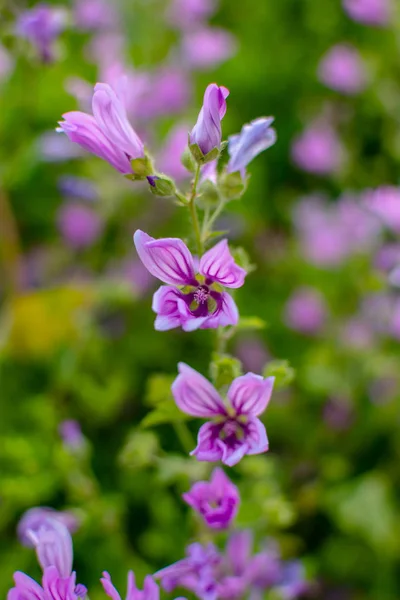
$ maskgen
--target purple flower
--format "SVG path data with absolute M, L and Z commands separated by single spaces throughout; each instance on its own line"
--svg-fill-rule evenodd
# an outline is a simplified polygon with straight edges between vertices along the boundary
M 202 516 L 208 526 L 213 529 L 227 529 L 236 516 L 240 499 L 237 487 L 231 482 L 222 469 L 216 468 L 212 473 L 210 482 L 206 481 L 200 481 L 195 483 L 188 493 L 183 494 L 183 499 L 195 510 Z
M 224 87 L 220 87 L 216 84 L 210 84 L 206 89 L 204 96 L 203 105 L 199 114 L 197 122 L 190 134 L 190 145 L 198 145 L 204 156 L 216 149 L 220 148 L 222 136 L 221 121 L 226 112 L 226 99 L 229 94 L 229 90 Z
M 314 288 L 301 287 L 296 290 L 287 303 L 285 309 L 285 323 L 292 329 L 307 334 L 315 334 L 323 327 L 326 317 L 326 308 L 323 296 Z
M 236 264 L 230 253 L 227 240 L 223 240 L 204 254 L 198 265 L 182 240 L 174 238 L 155 239 L 138 229 L 134 235 L 134 241 L 139 257 L 149 272 L 167 285 L 161 286 L 154 295 L 152 308 L 157 315 L 155 326 L 156 330 L 163 331 L 181 326 L 186 331 L 192 331 L 199 328 L 216 328 L 220 326 L 235 325 L 238 321 L 238 312 L 235 302 L 227 292 L 221 290 L 221 286 L 237 289 L 243 285 L 246 272 Z
M 89 247 L 98 239 L 102 232 L 103 228 L 103 223 L 98 215 L 94 211 L 87 207 L 75 202 L 63 204 L 60 208 L 57 217 L 58 227 L 66 243 L 71 247 L 77 249 Z
M 225 465 L 232 466 L 236 464 L 247 454 L 258 454 L 268 451 L 268 441 L 264 425 L 257 417 L 264 412 L 269 402 L 274 382 L 274 377 L 264 378 L 252 373 L 248 373 L 235 379 L 228 390 L 226 404 L 212 384 L 196 371 L 183 363 L 179 363 L 179 374 L 172 386 L 172 392 L 176 403 L 182 411 L 192 416 L 214 419 L 201 427 L 198 434 L 198 444 L 191 454 L 196 456 L 198 460 L 211 462 L 221 460 Z
M 44 571 L 49 566 L 54 566 L 61 577 L 70 577 L 72 570 L 73 554 L 72 541 L 71 536 L 66 526 L 59 521 L 47 517 L 42 526 L 35 531 L 29 530 L 25 533 L 30 539 L 36 550 L 38 561 Z
M 78 27 L 84 30 L 93 30 L 114 28 L 117 24 L 118 19 L 114 7 L 106 0 L 75 0 L 74 5 L 74 21 Z
M 28 40 L 36 47 L 43 62 L 51 62 L 54 57 L 53 43 L 65 27 L 66 21 L 66 14 L 62 9 L 56 8 L 44 3 L 37 5 L 31 9 L 23 12 L 18 19 L 16 27 L 16 31 L 19 36 Z
M 98 194 L 97 190 L 90 179 L 70 175 L 66 175 L 59 178 L 58 183 L 58 187 L 63 196 L 70 198 L 76 198 L 92 202 L 96 201 L 98 198 Z
M 216 569 L 222 560 L 221 556 L 214 545 L 210 543 L 205 547 L 198 543 L 187 546 L 185 558 L 155 573 L 154 577 L 161 580 L 162 588 L 169 593 L 179 586 L 184 588 L 194 593 L 202 600 L 217 600 L 218 597 L 216 589 Z
M 170 6 L 168 8 L 168 18 L 172 24 L 182 29 L 192 29 L 202 23 L 216 11 L 216 0 L 171 0 Z
M 188 31 L 183 39 L 182 46 L 182 55 L 186 63 L 190 68 L 202 70 L 210 70 L 229 59 L 234 55 L 237 49 L 236 41 L 233 35 L 221 28 L 211 27 L 204 27 L 195 31 Z
M 27 575 L 21 572 L 16 572 L 14 575 L 15 586 L 8 593 L 7 600 L 78 600 L 78 592 L 80 597 L 86 596 L 86 589 L 82 586 L 75 587 L 75 572 L 66 577 L 61 577 L 54 566 L 45 568 L 41 586 Z
M 312 124 L 294 139 L 292 146 L 292 158 L 296 165 L 303 170 L 320 175 L 328 175 L 339 170 L 343 162 L 344 152 L 342 145 L 336 133 L 330 125 L 322 122 Z
M 74 533 L 78 529 L 79 523 L 78 519 L 71 513 L 66 511 L 56 511 L 55 509 L 48 507 L 34 507 L 25 512 L 19 522 L 17 530 L 18 537 L 21 543 L 28 547 L 35 547 L 35 544 L 32 539 L 32 532 L 35 534 L 44 529 L 53 529 L 52 525 L 53 521 L 57 521 L 66 527 L 70 533 Z
M 73 451 L 82 449 L 85 445 L 85 439 L 82 433 L 80 425 L 78 421 L 72 419 L 68 419 L 61 422 L 59 428 L 59 432 L 62 439 L 64 443 L 65 447 Z
M 147 576 L 144 581 L 144 587 L 141 592 L 136 586 L 134 573 L 129 570 L 127 589 L 126 600 L 159 600 L 159 588 L 151 576 Z M 121 600 L 120 595 L 112 583 L 111 578 L 108 572 L 103 572 L 103 578 L 100 580 L 106 594 L 113 600 Z
M 64 121 L 59 122 L 59 131 L 64 131 L 71 141 L 78 144 L 88 151 L 107 161 L 117 170 L 125 175 L 133 172 L 130 160 L 144 157 L 144 145 L 129 123 L 124 105 L 115 92 L 108 84 L 96 83 L 92 103 L 93 116 L 79 111 L 68 112 L 63 115 Z
M 293 600 L 300 595 L 305 593 L 309 588 L 309 584 L 306 582 L 304 568 L 301 562 L 296 560 L 289 561 L 283 566 L 280 580 L 277 586 L 283 600 Z
M 323 58 L 320 63 L 318 69 L 318 75 L 320 80 L 327 86 L 342 93 L 351 95 L 361 92 L 365 87 L 367 79 L 364 64 L 357 50 L 349 45 L 343 44 L 339 44 L 332 47 Z
M 377 26 L 384 26 L 388 25 L 392 17 L 393 9 L 392 0 L 343 0 L 343 6 L 349 16 L 354 20 L 368 25 Z
M 378 217 L 384 224 L 388 228 L 396 234 L 400 234 L 400 187 L 390 186 L 382 186 L 374 190 L 370 190 L 365 193 L 363 202 L 364 202 L 365 207 Z
M 230 173 L 240 171 L 244 176 L 246 167 L 256 156 L 273 145 L 276 141 L 276 131 L 270 127 L 274 120 L 273 117 L 262 118 L 255 119 L 249 124 L 244 125 L 240 133 L 229 137 L 229 142 L 228 149 L 230 158 L 227 167 L 227 172 Z

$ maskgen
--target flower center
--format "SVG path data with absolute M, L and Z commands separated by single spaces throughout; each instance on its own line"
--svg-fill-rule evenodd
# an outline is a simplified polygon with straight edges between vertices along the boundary
M 206 303 L 207 301 L 210 296 L 209 288 L 206 286 L 199 286 L 194 293 L 194 299 L 196 303 L 200 305 Z
M 228 419 L 224 424 L 219 434 L 220 439 L 224 441 L 227 445 L 231 447 L 235 447 L 242 440 L 245 435 L 244 429 L 240 423 L 235 419 Z

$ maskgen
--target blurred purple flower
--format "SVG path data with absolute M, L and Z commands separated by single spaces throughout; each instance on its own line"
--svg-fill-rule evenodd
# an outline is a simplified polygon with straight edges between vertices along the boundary
M 134 242 L 140 259 L 151 274 L 168 285 L 162 287 L 154 294 L 152 308 L 157 315 L 155 323 L 156 330 L 163 331 L 181 326 L 186 331 L 192 331 L 199 328 L 216 328 L 220 326 L 233 325 L 238 322 L 238 311 L 233 299 L 227 292 L 221 291 L 221 287 L 238 288 L 243 285 L 246 272 L 236 264 L 230 252 L 227 240 L 223 240 L 209 250 L 201 257 L 198 267 L 191 253 L 182 240 L 175 238 L 154 239 L 138 229 L 134 235 Z
M 309 589 L 309 585 L 306 581 L 304 567 L 300 561 L 293 560 L 295 561 L 290 561 L 283 565 L 280 580 L 277 587 L 283 600 L 294 600 L 304 593 Z
M 172 24 L 182 29 L 191 29 L 196 28 L 199 24 L 203 24 L 216 10 L 217 0 L 171 0 L 167 13 L 167 17 Z
M 35 533 L 47 528 L 51 530 L 53 521 L 57 521 L 66 527 L 70 533 L 74 533 L 79 528 L 79 521 L 72 513 L 65 511 L 56 511 L 55 509 L 48 507 L 36 507 L 30 509 L 24 513 L 19 522 L 17 530 L 18 538 L 23 545 L 29 547 L 34 547 L 35 545 L 32 540 L 31 533 Z
M 53 131 L 49 131 L 42 134 L 37 141 L 37 150 L 41 159 L 46 162 L 62 162 L 81 157 L 82 153 L 81 149 L 72 145 L 67 138 L 64 137 Z
M 342 93 L 351 95 L 359 93 L 365 88 L 367 81 L 366 73 L 364 64 L 358 51 L 353 47 L 346 44 L 339 44 L 332 47 L 325 55 L 322 59 L 319 65 L 318 70 L 319 79 L 327 86 Z
M 392 0 L 343 0 L 343 6 L 348 15 L 354 20 L 367 25 L 376 26 L 385 26 L 389 24 L 393 13 L 393 7 Z
M 230 92 L 224 87 L 220 87 L 215 84 L 210 84 L 207 88 L 204 95 L 203 105 L 199 114 L 197 122 L 190 134 L 190 144 L 197 144 L 204 156 L 216 148 L 219 149 L 221 144 L 222 136 L 221 121 L 226 112 L 226 99 Z
M 7 600 L 78 600 L 78 593 L 83 594 L 79 597 L 86 595 L 86 589 L 81 586 L 75 587 L 75 573 L 65 577 L 61 577 L 54 566 L 45 568 L 41 586 L 36 582 L 25 574 L 17 571 L 14 575 L 15 586 L 8 593 Z
M 204 27 L 195 31 L 189 31 L 184 37 L 182 43 L 182 55 L 185 62 L 191 69 L 208 70 L 215 68 L 220 64 L 231 58 L 237 52 L 237 43 L 233 35 L 223 29 L 214 27 Z
M 118 23 L 117 13 L 112 3 L 106 0 L 74 0 L 74 22 L 79 28 L 85 30 L 112 29 L 116 27 Z
M 327 313 L 325 301 L 322 295 L 317 289 L 309 287 L 299 287 L 292 295 L 289 299 L 285 307 L 285 322 L 288 327 L 296 331 L 307 334 L 315 334 L 319 332 L 324 324 L 326 319 Z
M 59 426 L 59 430 L 60 436 L 65 446 L 72 451 L 76 450 L 80 450 L 85 444 L 85 439 L 82 433 L 80 425 L 78 421 L 72 419 L 68 419 L 61 422 Z
M 340 332 L 340 337 L 344 346 L 356 349 L 366 349 L 370 348 L 373 342 L 373 332 L 369 324 L 364 319 L 355 317 L 345 322 Z
M 334 398 L 327 401 L 324 407 L 323 416 L 325 423 L 332 429 L 338 431 L 343 431 L 349 428 L 353 420 L 353 409 L 348 399 L 340 398 Z
M 91 180 L 83 177 L 78 177 L 70 175 L 63 175 L 58 180 L 58 187 L 63 196 L 70 198 L 75 198 L 85 200 L 92 202 L 98 200 L 98 192 Z
M 390 271 L 400 264 L 400 243 L 390 243 L 384 245 L 378 249 L 374 259 L 374 266 L 378 269 L 382 271 L 386 272 Z
M 54 42 L 66 26 L 66 12 L 58 7 L 54 7 L 45 3 L 41 3 L 28 10 L 24 11 L 19 17 L 16 24 L 16 32 L 19 36 L 28 40 L 38 51 L 40 57 L 43 62 L 51 62 L 54 58 Z
M 302 170 L 320 175 L 329 175 L 339 170 L 344 160 L 344 150 L 340 141 L 334 129 L 328 124 L 324 122 L 315 122 L 308 126 L 301 134 L 294 138 L 291 151 L 293 161 Z
M 200 481 L 195 483 L 192 487 L 189 492 L 183 494 L 183 500 L 201 515 L 208 526 L 213 529 L 227 529 L 231 524 L 237 513 L 240 497 L 237 487 L 232 483 L 223 470 L 219 468 L 215 468 L 211 476 L 210 481 Z
M 274 117 L 261 117 L 248 124 L 244 125 L 240 133 L 229 137 L 229 142 L 228 149 L 230 158 L 227 167 L 227 172 L 232 173 L 240 171 L 244 177 L 246 166 L 259 154 L 270 147 L 275 143 L 277 138 L 275 129 L 270 127 L 274 120 Z
M 259 454 L 268 451 L 268 441 L 265 428 L 259 417 L 265 410 L 270 400 L 274 382 L 274 377 L 265 378 L 251 373 L 236 378 L 229 387 L 226 404 L 211 383 L 196 371 L 184 363 L 179 363 L 179 374 L 172 386 L 172 392 L 177 406 L 184 412 L 192 416 L 213 419 L 200 427 L 198 434 L 198 444 L 191 454 L 196 456 L 197 460 L 213 462 L 220 460 L 228 466 L 234 466 L 246 455 Z
M 130 160 L 144 157 L 144 145 L 129 123 L 123 103 L 109 84 L 97 83 L 94 89 L 92 104 L 93 116 L 79 111 L 72 111 L 63 115 L 64 121 L 60 121 L 58 131 L 64 131 L 71 141 L 78 144 L 88 151 L 102 158 L 108 162 L 117 170 L 125 175 L 133 172 Z
M 390 186 L 382 186 L 374 190 L 367 190 L 364 195 L 364 202 L 366 207 L 382 221 L 385 226 L 396 234 L 400 234 L 400 187 Z
M 11 54 L 0 44 L 0 82 L 5 81 L 10 75 L 13 70 L 15 62 Z
M 184 167 L 181 162 L 181 157 L 188 143 L 188 128 L 184 125 L 178 124 L 170 131 L 157 160 L 157 164 L 160 171 L 171 177 L 177 182 L 187 179 L 189 175 L 188 171 Z
M 137 110 L 142 117 L 150 119 L 167 115 L 179 114 L 185 109 L 189 102 L 191 95 L 191 88 L 190 81 L 187 74 L 179 68 L 175 66 L 167 66 L 155 72 L 151 75 L 149 88 L 147 94 L 144 95 Z
M 91 246 L 101 235 L 103 228 L 103 223 L 99 216 L 91 209 L 75 202 L 71 202 L 62 205 L 58 212 L 57 219 L 58 227 L 66 243 L 72 248 L 79 249 Z
M 261 340 L 255 337 L 247 337 L 239 340 L 235 349 L 235 353 L 243 365 L 245 371 L 262 372 L 265 365 L 268 359 L 268 355 L 265 346 Z

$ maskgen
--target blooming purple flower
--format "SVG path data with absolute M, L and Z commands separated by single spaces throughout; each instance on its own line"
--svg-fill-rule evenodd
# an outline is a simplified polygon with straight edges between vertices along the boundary
M 25 512 L 19 522 L 17 530 L 18 537 L 21 543 L 28 547 L 35 547 L 35 543 L 32 539 L 32 532 L 35 534 L 44 529 L 53 529 L 52 524 L 53 521 L 57 521 L 66 527 L 70 533 L 74 533 L 79 528 L 79 521 L 73 514 L 67 511 L 58 511 L 49 507 L 34 507 Z
M 25 574 L 17 571 L 14 575 L 15 586 L 8 593 L 7 600 L 78 600 L 78 597 L 84 597 L 87 589 L 82 586 L 75 586 L 75 572 L 66 577 L 60 576 L 57 570 L 54 566 L 49 566 L 44 571 L 42 582 L 42 586 Z
M 341 143 L 336 133 L 331 126 L 326 123 L 314 123 L 309 126 L 298 136 L 294 140 L 292 146 L 292 158 L 296 165 L 303 170 L 320 175 L 328 175 L 339 170 L 342 164 L 344 156 L 344 151 Z
M 36 550 L 38 561 L 44 571 L 49 566 L 54 566 L 61 577 L 69 577 L 72 572 L 73 552 L 71 536 L 66 526 L 56 519 L 47 518 L 42 525 L 35 531 L 29 530 L 25 533 L 30 539 Z
M 351 95 L 361 92 L 365 87 L 367 80 L 364 64 L 358 51 L 350 45 L 344 44 L 339 44 L 332 47 L 321 60 L 318 69 L 318 75 L 320 80 L 327 86 L 342 93 Z
M 201 515 L 209 527 L 215 529 L 224 529 L 228 528 L 235 517 L 237 513 L 240 497 L 237 487 L 231 482 L 222 469 L 216 468 L 212 473 L 210 481 L 200 481 L 195 483 L 188 493 L 183 494 L 183 500 Z
M 384 224 L 388 228 L 396 234 L 400 234 L 400 187 L 390 186 L 382 186 L 374 190 L 368 190 L 364 195 L 363 204 L 364 202 L 365 207 L 378 217 Z
M 292 329 L 307 334 L 315 334 L 323 327 L 326 317 L 326 306 L 323 296 L 314 288 L 301 287 L 296 290 L 287 303 L 285 309 L 285 323 Z
M 65 241 L 70 247 L 78 249 L 91 246 L 99 237 L 103 229 L 103 223 L 97 213 L 88 207 L 75 202 L 62 204 L 58 212 L 57 219 L 58 227 Z
M 210 84 L 206 89 L 204 96 L 203 105 L 199 114 L 197 122 L 190 134 L 190 144 L 197 144 L 204 156 L 215 149 L 219 149 L 221 144 L 222 136 L 221 121 L 226 112 L 226 99 L 229 94 L 229 90 L 224 87 L 220 87 L 216 84 Z
M 223 240 L 204 254 L 201 258 L 197 269 L 197 263 L 182 240 L 174 238 L 155 239 L 138 229 L 134 235 L 134 241 L 139 257 L 149 272 L 167 285 L 161 286 L 154 295 L 152 308 L 157 315 L 155 326 L 156 330 L 162 331 L 181 326 L 186 331 L 192 331 L 199 328 L 216 328 L 220 326 L 235 325 L 238 321 L 238 312 L 235 302 L 227 292 L 221 290 L 221 286 L 231 288 L 238 288 L 243 285 L 246 271 L 236 264 L 229 250 L 227 240 Z
M 190 31 L 183 37 L 182 46 L 182 55 L 189 68 L 201 70 L 209 70 L 214 68 L 231 58 L 236 52 L 237 48 L 237 44 L 233 35 L 221 28 L 211 27 L 204 27 L 195 31 Z
M 230 467 L 236 464 L 247 454 L 258 454 L 268 451 L 268 441 L 265 428 L 258 416 L 263 413 L 269 403 L 274 382 L 274 377 L 264 378 L 253 373 L 248 373 L 235 379 L 228 390 L 226 405 L 220 395 L 211 383 L 196 371 L 184 363 L 179 363 L 179 374 L 172 386 L 172 392 L 176 403 L 182 411 L 192 416 L 214 419 L 201 427 L 198 434 L 198 444 L 191 454 L 201 461 L 221 461 Z
M 36 47 L 43 62 L 51 62 L 54 57 L 53 43 L 65 27 L 66 21 L 66 14 L 64 10 L 53 7 L 45 3 L 35 5 L 32 9 L 23 12 L 18 19 L 16 26 L 16 34 L 28 40 Z
M 59 122 L 59 131 L 64 131 L 71 141 L 77 143 L 85 149 L 109 162 L 115 169 L 125 175 L 133 172 L 130 160 L 144 157 L 144 145 L 129 123 L 124 105 L 110 85 L 98 82 L 95 87 L 92 102 L 93 116 L 79 111 L 72 111 L 63 115 L 64 121 Z
M 227 172 L 230 173 L 240 171 L 244 177 L 246 167 L 256 156 L 273 145 L 276 141 L 276 131 L 270 127 L 274 120 L 273 117 L 262 117 L 253 121 L 249 124 L 244 125 L 240 133 L 229 137 L 229 142 L 228 149 L 230 158 L 227 167 Z
M 343 0 L 343 6 L 348 15 L 354 20 L 372 26 L 384 26 L 388 25 L 391 19 L 393 11 L 393 7 L 392 0 Z

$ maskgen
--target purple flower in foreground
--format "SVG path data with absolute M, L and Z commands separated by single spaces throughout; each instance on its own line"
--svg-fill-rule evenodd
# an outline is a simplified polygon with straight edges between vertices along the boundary
M 67 527 L 60 522 L 53 519 L 49 518 L 44 521 L 44 524 L 35 531 L 29 530 L 25 533 L 30 539 L 36 550 L 38 561 L 44 571 L 49 566 L 54 566 L 61 577 L 70 577 L 72 570 L 73 554 L 72 539 Z
M 332 47 L 323 58 L 318 67 L 318 75 L 320 80 L 327 86 L 342 93 L 351 95 L 359 93 L 365 88 L 366 82 L 366 74 L 364 65 L 359 53 L 355 48 L 345 44 L 339 44 Z
M 190 134 L 190 145 L 197 145 L 205 156 L 214 150 L 220 148 L 222 137 L 221 121 L 226 112 L 226 99 L 229 94 L 229 90 L 224 87 L 220 87 L 216 84 L 210 84 L 206 89 L 204 96 L 203 105 L 199 114 L 197 122 Z
M 390 21 L 393 10 L 392 0 L 343 0 L 343 5 L 345 10 L 352 19 L 368 25 L 377 26 L 386 26 Z
M 238 312 L 235 302 L 227 292 L 223 291 L 223 287 L 238 288 L 243 285 L 246 271 L 236 264 L 229 250 L 227 240 L 223 240 L 204 254 L 201 258 L 198 265 L 183 241 L 177 238 L 155 239 L 138 229 L 134 235 L 134 241 L 139 257 L 149 272 L 167 285 L 161 286 L 154 295 L 152 308 L 157 315 L 155 326 L 156 330 L 163 331 L 181 326 L 185 331 L 192 331 L 199 328 L 216 328 L 220 326 L 235 325 L 238 321 Z
M 159 587 L 151 576 L 146 576 L 144 582 L 143 590 L 139 590 L 136 586 L 135 577 L 133 572 L 129 570 L 126 600 L 159 600 Z M 105 593 L 113 600 L 122 600 L 120 595 L 112 583 L 109 573 L 103 571 L 103 578 L 100 580 L 103 586 Z M 185 600 L 181 598 L 180 600 Z
M 21 543 L 28 547 L 35 547 L 35 544 L 32 539 L 32 532 L 35 534 L 46 528 L 53 529 L 52 524 L 53 521 L 57 521 L 66 527 L 70 533 L 74 533 L 79 528 L 79 521 L 73 514 L 66 511 L 58 511 L 49 507 L 34 507 L 25 512 L 19 522 L 17 530 L 18 537 Z
M 274 377 L 264 378 L 252 373 L 248 373 L 235 379 L 228 390 L 226 403 L 211 383 L 196 371 L 184 363 L 179 363 L 179 374 L 172 386 L 172 392 L 176 403 L 182 411 L 192 416 L 214 419 L 201 427 L 198 434 L 198 444 L 191 454 L 196 456 L 198 460 L 211 462 L 221 460 L 225 465 L 232 466 L 236 464 L 247 454 L 258 454 L 268 451 L 268 442 L 265 427 L 258 417 L 265 411 L 270 399 L 274 382 Z
M 131 174 L 133 171 L 130 160 L 145 157 L 143 143 L 129 123 L 124 105 L 110 85 L 103 83 L 96 83 L 92 103 L 93 116 L 79 111 L 72 111 L 63 115 L 64 121 L 60 121 L 58 131 L 64 131 L 71 141 L 77 143 L 86 150 L 109 162 L 114 168 L 123 174 Z
M 78 597 L 84 597 L 86 594 L 86 588 L 79 586 L 75 587 L 75 573 L 65 577 L 61 577 L 54 566 L 50 566 L 45 569 L 42 581 L 42 586 L 25 574 L 17 571 L 14 575 L 15 586 L 8 593 L 7 600 L 78 600 Z
M 31 9 L 23 12 L 18 19 L 16 27 L 16 31 L 19 36 L 28 40 L 36 47 L 43 62 L 51 62 L 54 56 L 53 43 L 65 27 L 66 19 L 66 13 L 61 9 L 53 7 L 44 3 L 37 5 Z
M 210 481 L 200 481 L 195 483 L 192 487 L 189 492 L 183 494 L 183 500 L 201 515 L 209 527 L 215 529 L 224 529 L 228 528 L 235 517 L 237 513 L 240 497 L 237 487 L 231 482 L 222 469 L 216 468 L 212 473 Z
M 269 126 L 274 122 L 274 117 L 263 117 L 255 120 L 248 124 L 244 125 L 240 133 L 229 137 L 229 142 L 228 149 L 230 158 L 227 167 L 227 172 L 231 173 L 239 171 L 244 175 L 246 166 L 259 154 L 273 145 L 276 141 L 276 131 Z

